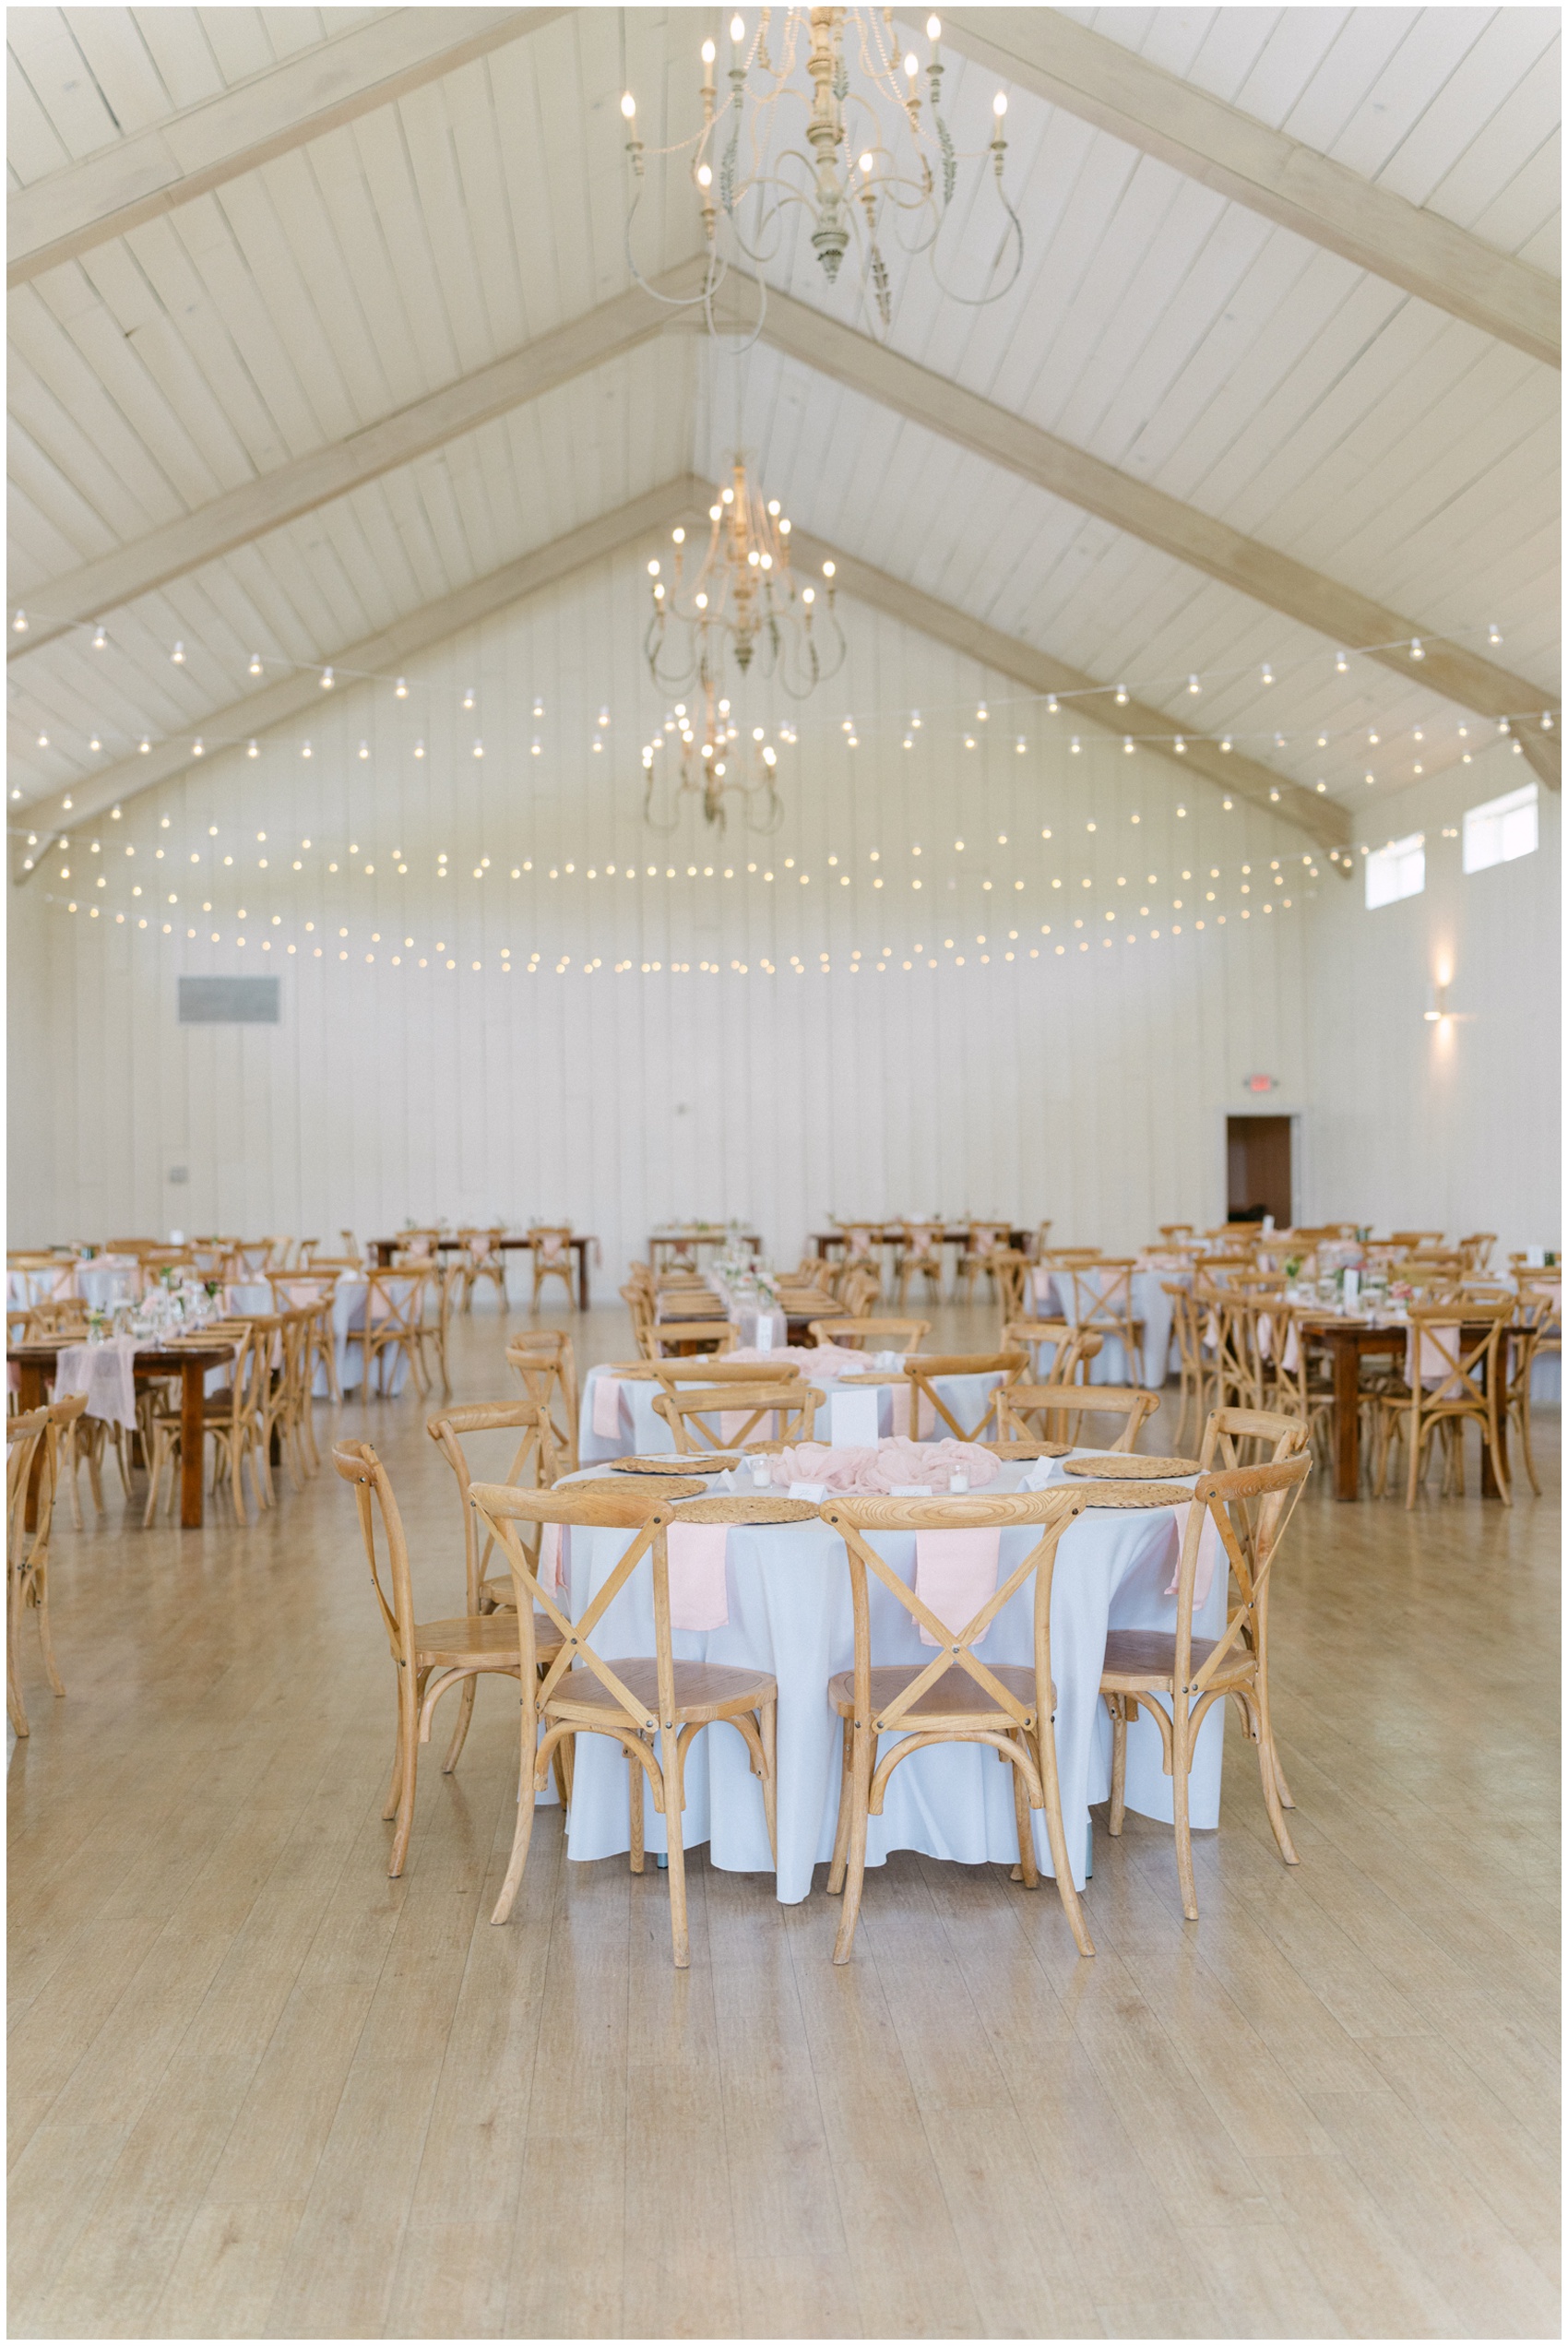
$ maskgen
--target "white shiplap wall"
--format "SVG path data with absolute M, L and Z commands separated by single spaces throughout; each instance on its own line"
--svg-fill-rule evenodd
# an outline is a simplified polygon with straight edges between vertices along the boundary
M 565 1214 L 604 1237 L 608 1270 L 639 1251 L 649 1222 L 673 1212 L 754 1216 L 786 1261 L 824 1214 L 1005 1210 L 1053 1218 L 1061 1234 L 1120 1246 L 1170 1218 L 1209 1219 L 1223 1209 L 1223 1115 L 1254 1066 L 1280 1075 L 1283 1104 L 1303 1104 L 1304 877 L 1301 835 L 1219 797 L 1173 763 L 1086 735 L 1084 754 L 1006 682 L 873 614 L 848 606 L 849 665 L 802 709 L 761 685 L 736 702 L 747 728 L 794 715 L 802 738 L 779 755 L 787 820 L 777 839 L 712 838 L 689 811 L 668 839 L 644 826 L 639 745 L 666 712 L 638 657 L 647 581 L 640 554 L 611 562 L 431 655 L 399 703 L 386 686 L 339 690 L 254 760 L 227 750 L 82 835 L 14 899 L 12 948 L 28 1015 L 12 1024 L 13 1242 L 176 1227 L 367 1235 L 413 1215 Z M 177 972 L 270 969 L 285 978 L 281 1028 L 181 1030 L 173 1018 Z M 913 751 L 900 747 L 912 704 L 923 713 Z
M 1501 747 L 1380 805 L 1375 822 L 1363 818 L 1361 837 L 1375 845 L 1419 831 L 1425 835 L 1426 885 L 1423 893 L 1368 912 L 1361 872 L 1349 888 L 1324 887 L 1311 913 L 1308 1060 L 1312 1105 L 1306 1137 L 1312 1215 L 1371 1218 L 1380 1228 L 1441 1226 L 1450 1234 L 1495 1230 L 1507 1248 L 1559 1244 L 1561 1230 L 1561 799 L 1539 792 L 1540 846 L 1535 854 L 1467 876 L 1461 863 L 1463 813 L 1529 780 L 1525 761 Z M 1452 1022 L 1426 1024 L 1427 989 L 1449 973 Z

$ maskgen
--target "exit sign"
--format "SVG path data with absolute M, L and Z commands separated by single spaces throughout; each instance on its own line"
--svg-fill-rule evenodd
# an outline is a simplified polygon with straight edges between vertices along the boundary
M 1252 1074 L 1243 1078 L 1243 1090 L 1250 1093 L 1256 1094 L 1267 1093 L 1278 1089 L 1278 1079 L 1268 1074 Z

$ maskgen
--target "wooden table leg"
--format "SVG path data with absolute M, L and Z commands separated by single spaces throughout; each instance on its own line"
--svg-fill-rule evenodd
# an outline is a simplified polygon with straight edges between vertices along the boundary
M 1356 1501 L 1360 1491 L 1360 1352 L 1353 1342 L 1333 1343 L 1336 1411 L 1335 1467 L 1335 1495 L 1337 1500 Z
M 26 1414 L 45 1405 L 48 1397 L 45 1373 L 42 1364 L 35 1362 L 18 1362 L 18 1413 Z M 25 1529 L 30 1532 L 36 1530 L 38 1518 L 38 1496 L 43 1464 L 43 1454 L 42 1445 L 35 1457 L 30 1473 L 25 1508 Z
M 589 1308 L 589 1278 L 588 1243 L 586 1239 L 578 1244 L 578 1296 L 579 1309 L 586 1313 Z
M 182 1364 L 181 1459 L 181 1523 L 183 1528 L 199 1528 L 203 1525 L 204 1414 L 206 1367 L 189 1361 Z

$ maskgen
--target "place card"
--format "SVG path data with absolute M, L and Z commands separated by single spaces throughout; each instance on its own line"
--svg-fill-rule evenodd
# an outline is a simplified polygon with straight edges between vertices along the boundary
M 827 1497 L 827 1487 L 826 1483 L 803 1481 L 795 1481 L 790 1484 L 787 1495 L 789 1498 L 819 1505 Z

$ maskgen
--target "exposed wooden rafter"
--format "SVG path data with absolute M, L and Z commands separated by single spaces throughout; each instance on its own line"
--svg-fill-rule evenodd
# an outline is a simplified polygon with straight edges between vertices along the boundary
M 564 7 L 509 9 L 455 7 L 394 9 L 59 172 L 11 195 L 8 203 L 8 283 L 12 288 L 165 213 L 568 13 Z
M 347 680 L 356 673 L 387 671 L 499 610 L 560 583 L 588 564 L 676 521 L 699 521 L 712 498 L 711 486 L 683 475 L 426 607 L 374 636 L 325 655 Z M 1136 701 L 1117 709 L 1110 686 L 895 578 L 797 528 L 793 542 L 805 563 L 836 562 L 840 590 L 1040 693 L 1073 694 L 1081 721 L 1116 733 L 1176 732 L 1163 712 Z M 42 863 L 53 836 L 185 771 L 194 763 L 191 734 L 185 732 L 135 755 L 26 809 L 26 821 L 42 841 L 34 851 L 13 848 L 13 877 L 19 883 Z M 1342 810 L 1252 757 L 1220 752 L 1217 744 L 1189 734 L 1185 761 L 1192 770 L 1299 828 L 1331 853 L 1348 840 L 1350 828 Z M 212 744 L 247 739 L 320 706 L 319 671 L 314 665 L 249 694 L 203 720 L 202 733 Z
M 960 53 L 1249 208 L 1546 363 L 1561 367 L 1561 286 L 1552 278 L 1274 128 L 1055 9 L 977 7 L 944 16 L 943 40 Z

